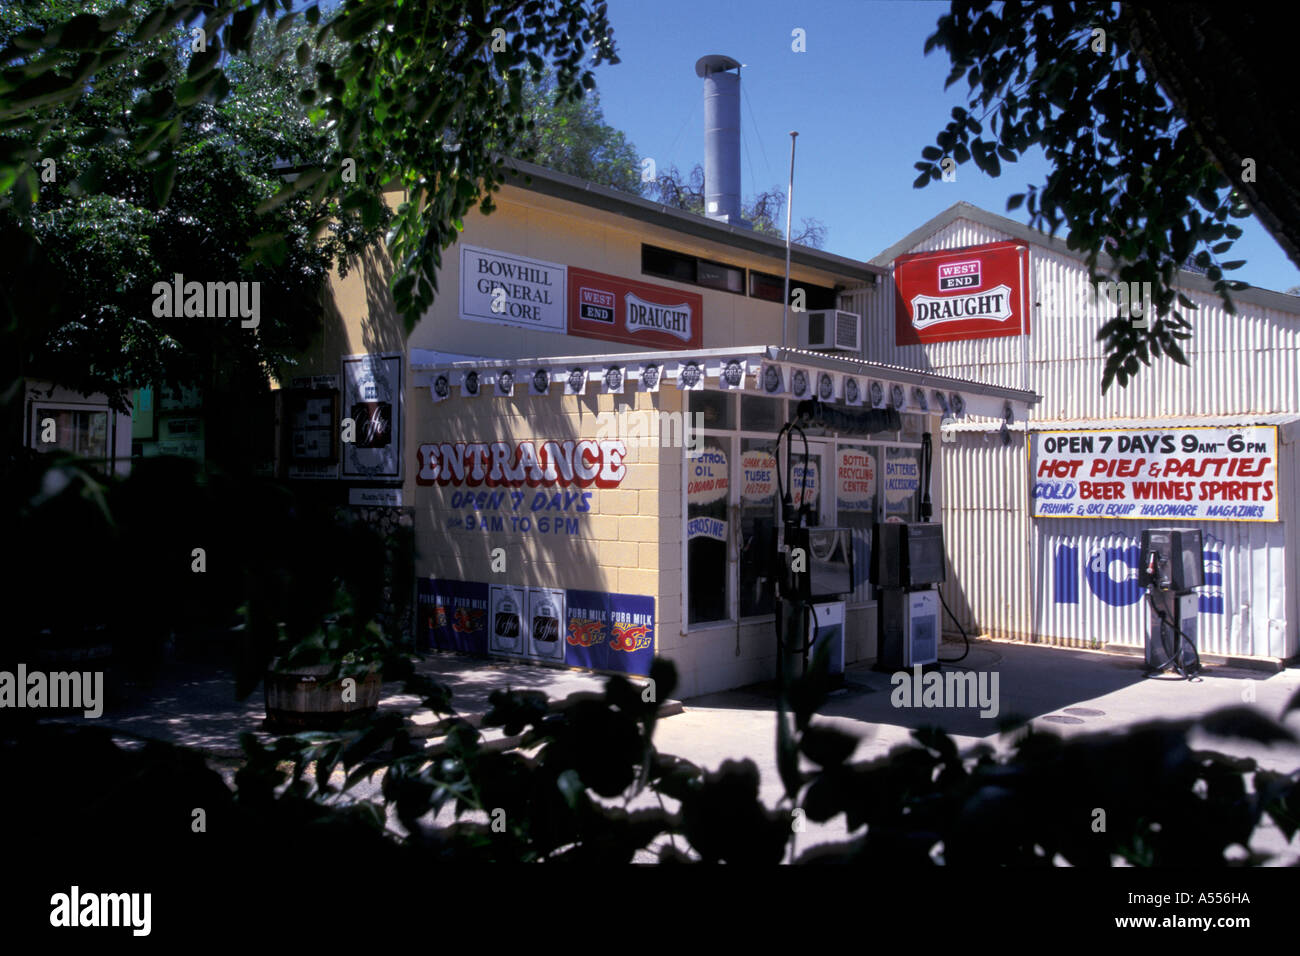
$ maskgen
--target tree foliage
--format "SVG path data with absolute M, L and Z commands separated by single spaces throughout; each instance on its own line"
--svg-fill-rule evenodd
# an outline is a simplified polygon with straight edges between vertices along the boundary
M 294 30 L 277 36 L 270 22 L 262 24 L 248 50 L 226 67 L 235 84 L 222 103 L 195 100 L 175 128 L 166 206 L 158 206 L 159 169 L 137 156 L 130 144 L 148 136 L 149 125 L 139 118 L 141 76 L 156 76 L 159 84 L 181 85 L 197 54 L 164 35 L 128 48 L 118 61 L 95 72 L 94 81 L 76 100 L 46 110 L 45 123 L 27 126 L 43 179 L 34 198 L 20 188 L 0 211 L 1 265 L 17 343 L 7 356 L 18 370 L 87 392 L 105 392 L 118 409 L 125 409 L 124 386 L 172 383 L 245 391 L 264 386 L 266 377 L 300 353 L 321 325 L 320 290 L 331 270 L 381 235 L 382 221 L 366 229 L 356 216 L 340 216 L 337 202 L 310 199 L 303 191 L 269 209 L 267 202 L 285 186 L 282 166 L 322 161 L 328 150 L 327 137 L 308 120 L 305 108 L 282 92 L 310 75 L 283 56 L 293 50 Z M 235 319 L 217 320 L 155 315 L 155 282 L 172 283 L 179 273 L 185 280 L 259 283 L 259 311 L 266 318 L 253 333 Z M 46 8 L 26 2 L 6 9 L 0 45 L 37 27 Z M 265 256 L 249 255 L 250 238 Z
M 705 175 L 702 165 L 696 164 L 687 176 L 674 165 L 658 172 L 651 189 L 653 197 L 665 205 L 702 215 L 705 209 Z M 742 218 L 750 222 L 756 232 L 784 238 L 785 226 L 783 215 L 785 200 L 784 192 L 776 185 L 742 201 Z M 818 219 L 802 218 L 798 228 L 791 231 L 791 242 L 819 249 L 824 247 L 826 228 Z
M 588 67 L 616 60 L 604 3 L 581 0 L 505 0 L 469 5 L 453 0 L 398 4 L 383 0 L 346 0 L 327 12 L 318 3 L 292 13 L 290 0 L 216 0 L 212 2 L 127 3 L 16 33 L 0 52 L 0 196 L 24 208 L 38 197 L 39 142 L 56 130 L 63 114 L 92 89 L 103 72 L 123 62 L 138 45 L 158 40 L 198 44 L 183 73 L 173 73 L 166 62 L 150 62 L 137 74 L 130 114 L 136 125 L 122 143 L 149 169 L 155 201 L 165 205 L 177 180 L 178 144 L 186 117 L 203 103 L 219 102 L 231 89 L 223 53 L 245 53 L 253 42 L 259 17 L 275 18 L 278 31 L 301 19 L 314 30 L 293 52 L 299 66 L 314 66 L 314 79 L 297 93 L 300 102 L 313 108 L 308 117 L 330 137 L 330 157 L 278 192 L 262 211 L 303 194 L 315 205 L 336 197 L 341 214 L 356 214 L 365 230 L 380 226 L 385 213 L 381 187 L 396 181 L 407 193 L 391 224 L 388 248 L 394 262 L 392 296 L 409 329 L 432 304 L 443 250 L 456 240 L 464 215 L 477 204 L 485 214 L 493 208 L 491 192 L 505 180 L 503 155 L 529 156 L 524 139 L 532 122 L 524 107 L 524 76 L 540 81 L 548 66 L 554 69 L 557 99 L 577 99 L 595 83 Z M 285 233 L 273 230 L 251 237 L 250 247 L 259 260 L 274 259 L 282 251 Z M 318 56 L 326 44 L 337 41 L 343 52 L 336 63 Z
M 601 110 L 598 90 L 593 89 L 580 100 L 567 99 L 560 96 L 554 74 L 550 72 L 539 81 L 524 78 L 524 100 L 527 113 L 534 118 L 535 126 L 523 136 L 522 149 L 538 164 L 595 183 L 636 195 L 643 194 L 641 163 L 634 145 L 628 142 L 624 133 L 608 125 Z
M 37 727 L 2 741 L 7 761 L 45 783 L 56 813 L 76 814 L 75 850 L 50 843 L 60 827 L 23 827 L 59 862 L 102 852 L 116 862 L 121 838 L 155 864 L 226 868 L 272 853 L 286 831 L 302 839 L 294 860 L 378 854 L 413 871 L 444 862 L 541 862 L 626 863 L 648 848 L 663 862 L 796 863 L 849 862 L 877 867 L 922 866 L 1192 866 L 1259 865 L 1269 859 L 1248 846 L 1267 817 L 1290 842 L 1300 827 L 1300 774 L 1263 770 L 1252 760 L 1193 748 L 1194 735 L 1262 744 L 1295 740 L 1288 728 L 1252 707 L 1225 708 L 1197 720 L 1153 721 L 1127 730 L 1068 737 L 1021 726 L 1003 753 L 981 744 L 962 753 L 948 734 L 928 726 L 882 756 L 854 761 L 858 737 L 817 720 L 825 685 L 815 671 L 790 687 L 791 724 L 782 739 L 784 796 L 771 807 L 760 798 L 760 774 L 752 759 L 725 760 L 714 771 L 660 751 L 653 744 L 659 708 L 628 680 L 613 676 L 603 693 L 554 703 L 537 691 L 494 691 L 482 727 L 505 732 L 507 746 L 489 742 L 480 728 L 456 714 L 448 688 L 417 675 L 405 687 L 443 716 L 431 747 L 394 713 L 359 720 L 338 733 L 306 733 L 265 744 L 248 734 L 233 796 L 184 749 L 153 744 L 143 752 L 125 753 L 99 732 Z M 181 851 L 176 826 L 195 806 L 210 807 L 222 838 Z M 800 820 L 829 821 L 843 815 L 849 838 L 799 850 Z M 84 809 L 78 796 L 86 766 L 111 800 Z M 650 672 L 659 692 L 673 692 L 673 665 L 657 659 Z M 5 795 L 31 816 L 23 788 L 7 788 Z M 629 809 L 638 794 L 654 798 L 644 809 Z
M 1055 3 L 1047 5 L 956 0 L 926 42 L 925 50 L 944 49 L 953 64 L 946 85 L 967 79 L 969 108 L 954 107 L 951 120 L 922 154 L 916 188 L 941 180 L 944 161 L 971 162 L 992 177 L 1030 148 L 1041 147 L 1052 167 L 1045 184 L 1009 198 L 1009 211 L 1025 203 L 1035 228 L 1066 226 L 1069 246 L 1084 253 L 1094 283 L 1110 273 L 1121 282 L 1150 282 L 1156 316 L 1146 318 L 1144 329 L 1123 314 L 1105 323 L 1099 333 L 1108 351 L 1101 388 L 1116 381 L 1125 386 L 1143 365 L 1163 355 L 1186 365 L 1180 342 L 1190 338 L 1192 302 L 1175 289 L 1179 269 L 1190 260 L 1203 268 L 1230 312 L 1236 311 L 1230 293 L 1247 285 L 1223 276 L 1244 262 L 1222 260 L 1243 230 L 1228 220 L 1250 215 L 1240 181 L 1243 169 L 1227 170 L 1206 151 L 1202 132 L 1169 99 L 1142 58 L 1132 8 L 1126 4 Z

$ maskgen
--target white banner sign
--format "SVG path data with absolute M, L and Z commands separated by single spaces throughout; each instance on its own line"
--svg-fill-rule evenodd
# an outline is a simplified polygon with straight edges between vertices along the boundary
M 697 455 L 687 459 L 688 503 L 695 505 L 709 504 L 727 497 L 729 478 L 728 461 L 725 452 L 719 447 L 708 446 Z
M 1034 431 L 1031 445 L 1032 517 L 1078 517 L 1141 520 L 1230 520 L 1279 521 L 1276 426 L 1245 426 L 1241 427 L 1116 431 Z
M 465 245 L 460 245 L 460 316 L 466 319 L 559 333 L 565 332 L 567 266 Z

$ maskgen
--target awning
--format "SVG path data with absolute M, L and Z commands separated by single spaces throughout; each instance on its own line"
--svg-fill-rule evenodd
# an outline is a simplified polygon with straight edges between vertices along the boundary
M 409 362 L 413 384 L 430 387 L 434 401 L 496 394 L 499 381 L 507 394 L 543 393 L 552 384 L 564 383 L 568 393 L 584 393 L 587 386 L 618 394 L 639 390 L 657 390 L 663 382 L 683 389 L 734 390 L 749 394 L 798 399 L 817 397 L 836 404 L 911 412 L 935 412 L 953 420 L 975 415 L 1003 421 L 1009 402 L 1014 420 L 1021 420 L 1040 397 L 1036 393 L 839 355 L 777 346 L 752 346 L 684 351 L 645 351 L 512 359 L 463 356 L 426 350 L 411 350 Z M 650 385 L 643 388 L 642 371 Z

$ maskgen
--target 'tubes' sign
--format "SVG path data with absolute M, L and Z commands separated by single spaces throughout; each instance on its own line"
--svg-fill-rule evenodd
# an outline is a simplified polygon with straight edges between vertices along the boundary
M 962 249 L 900 256 L 895 262 L 896 312 L 896 345 L 1015 335 L 1029 331 L 1025 246 L 1015 242 L 1000 242 Z

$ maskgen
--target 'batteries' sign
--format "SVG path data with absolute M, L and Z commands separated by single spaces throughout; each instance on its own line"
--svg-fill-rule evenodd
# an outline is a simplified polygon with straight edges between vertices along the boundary
M 1122 431 L 1034 431 L 1030 449 L 1032 517 L 1082 517 L 1089 518 L 1278 521 L 1277 432 L 1274 426 Z
M 1025 261 L 1028 249 L 1018 242 L 998 242 L 963 249 L 905 255 L 895 259 L 896 313 L 896 344 L 903 345 L 955 340 L 1017 335 L 1029 332 Z

